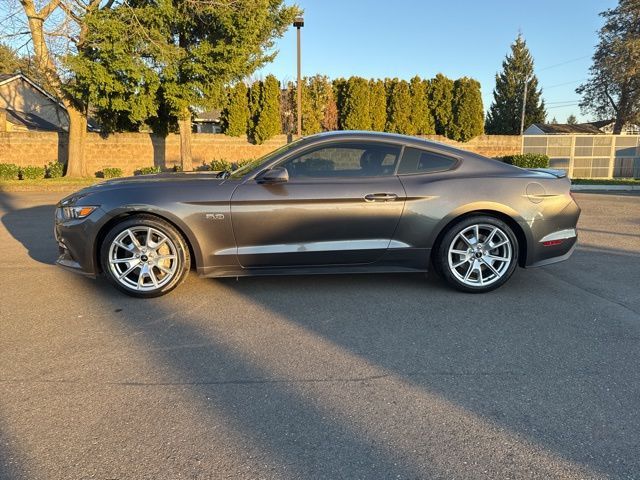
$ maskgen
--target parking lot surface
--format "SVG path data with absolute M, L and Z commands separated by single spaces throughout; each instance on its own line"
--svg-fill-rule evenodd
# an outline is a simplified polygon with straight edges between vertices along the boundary
M 86 279 L 55 267 L 56 247 L 52 233 L 53 206 L 63 193 L 0 193 L 0 477 L 4 479 L 232 479 L 397 478 L 640 478 L 640 196 L 577 193 L 583 212 L 579 226 L 579 246 L 569 261 L 549 267 L 518 271 L 503 288 L 485 295 L 460 294 L 449 289 L 433 275 L 390 275 L 201 279 L 193 275 L 171 295 L 151 300 L 129 299 L 103 281 Z

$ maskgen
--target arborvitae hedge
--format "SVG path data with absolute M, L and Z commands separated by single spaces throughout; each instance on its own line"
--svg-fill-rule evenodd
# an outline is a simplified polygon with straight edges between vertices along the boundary
M 222 127 L 225 134 L 232 136 L 242 136 L 247 134 L 247 130 L 250 114 L 248 104 L 248 89 L 244 82 L 240 82 L 228 91 L 228 99 L 226 108 L 222 112 L 221 119 Z
M 466 77 L 454 81 L 439 73 L 435 78 L 428 80 L 416 76 L 409 81 L 396 79 L 366 79 L 359 77 L 352 77 L 347 80 L 341 78 L 330 81 L 326 76 L 318 75 L 304 79 L 302 83 L 302 134 L 307 135 L 323 131 L 338 129 L 386 131 L 412 135 L 425 135 L 440 134 L 459 141 L 467 141 L 483 132 L 484 119 L 480 85 L 477 81 Z M 248 93 L 245 84 L 239 84 L 229 90 L 227 106 L 223 112 L 223 125 L 225 133 L 232 135 L 241 135 L 247 132 L 254 141 L 260 143 L 285 129 L 287 133 L 295 133 L 296 115 L 296 84 L 290 81 L 282 91 L 275 77 L 269 76 L 262 82 L 255 82 Z
M 343 106 L 344 110 L 342 128 L 346 130 L 371 130 L 370 105 L 370 97 L 368 81 L 360 77 L 350 77 L 347 82 L 344 94 L 344 102 Z
M 280 123 L 280 82 L 272 75 L 267 76 L 262 84 L 259 106 L 255 127 L 251 135 L 256 143 L 260 144 L 281 132 Z

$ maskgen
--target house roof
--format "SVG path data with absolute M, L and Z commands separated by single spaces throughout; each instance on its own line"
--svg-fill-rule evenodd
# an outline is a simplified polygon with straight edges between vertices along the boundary
M 221 115 L 221 109 L 213 109 L 206 111 L 197 113 L 192 121 L 196 122 L 219 122 Z
M 597 123 L 604 123 L 602 122 L 591 122 L 593 123 L 571 124 L 548 124 L 536 123 L 532 125 L 536 127 L 546 134 L 601 134 L 603 133 L 598 126 L 594 125 Z M 605 121 L 603 126 L 608 125 L 611 121 Z
M 0 74 L 0 86 L 9 83 L 18 79 L 23 80 L 29 84 L 51 100 L 56 103 L 65 108 L 63 104 L 55 97 L 49 93 L 36 83 L 30 79 L 25 75 L 21 73 L 14 73 L 12 74 Z
M 63 129 L 48 121 L 34 114 L 7 109 L 0 108 L 0 111 L 6 113 L 6 120 L 15 125 L 23 126 L 30 130 L 51 131 L 63 131 Z

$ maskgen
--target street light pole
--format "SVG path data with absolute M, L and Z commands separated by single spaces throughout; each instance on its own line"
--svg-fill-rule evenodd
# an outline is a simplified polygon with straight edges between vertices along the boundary
M 295 18 L 293 25 L 297 30 L 297 135 L 301 137 L 302 131 L 302 110 L 301 106 L 302 102 L 301 81 L 301 29 L 304 25 L 304 20 L 302 16 L 300 16 Z

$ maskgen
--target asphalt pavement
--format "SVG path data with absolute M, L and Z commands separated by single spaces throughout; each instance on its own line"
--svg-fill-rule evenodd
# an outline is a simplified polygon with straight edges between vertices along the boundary
M 171 295 L 151 300 L 129 299 L 103 281 L 83 278 L 55 267 L 56 248 L 52 233 L 53 205 L 64 193 L 0 193 L 0 479 L 374 479 L 640 478 L 640 195 L 575 194 L 583 210 L 579 226 L 579 246 L 570 260 L 553 266 L 518 271 L 503 288 L 485 295 L 460 294 L 449 289 L 433 275 L 366 275 L 221 279 L 198 279 L 194 273 Z

